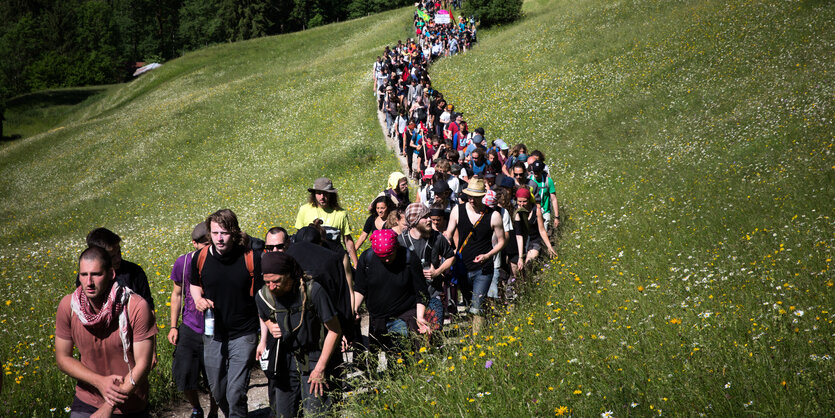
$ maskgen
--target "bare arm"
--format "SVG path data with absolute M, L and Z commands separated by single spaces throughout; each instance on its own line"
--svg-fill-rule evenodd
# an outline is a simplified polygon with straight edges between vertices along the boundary
M 444 233 L 444 236 L 449 240 L 451 244 L 453 244 L 454 248 L 458 248 L 457 238 L 454 240 L 455 231 L 457 226 L 458 220 L 458 210 L 453 210 L 450 214 L 450 218 L 447 229 Z
M 203 297 L 203 290 L 201 286 L 190 284 L 190 292 L 195 303 L 195 308 L 202 312 L 209 308 L 214 308 L 213 301 L 210 300 Z
M 107 404 L 116 404 L 126 401 L 128 393 L 121 390 L 122 376 L 116 375 L 105 376 L 97 374 L 85 366 L 77 359 L 73 355 L 73 341 L 61 338 L 56 336 L 54 342 L 56 363 L 60 371 L 64 373 L 70 377 L 94 386 L 102 396 Z
M 556 253 L 552 247 L 546 231 L 544 226 L 544 222 L 541 208 L 537 205 L 536 210 L 537 222 L 540 236 L 542 240 L 545 244 L 548 250 L 550 256 L 555 257 Z
M 259 317 L 260 339 L 258 344 L 256 348 L 256 352 L 255 359 L 260 361 L 263 352 L 266 348 L 266 342 L 268 334 L 268 329 L 263 319 Z
M 360 234 L 360 235 L 358 239 L 355 243 L 355 250 L 361 247 L 362 245 L 368 237 L 368 233 L 364 231 Z
M 559 224 L 559 207 L 556 195 L 553 193 L 550 194 L 551 213 L 554 219 L 553 218 L 553 223 L 555 228 L 560 225 Z
M 168 340 L 171 344 L 176 345 L 178 340 L 178 331 L 177 327 L 179 319 L 179 316 L 182 305 L 182 286 L 174 281 L 170 302 L 170 320 L 169 325 Z
M 353 239 L 352 239 L 351 235 L 347 234 L 343 238 L 346 249 L 353 265 L 357 265 L 357 259 L 356 250 Z
M 488 253 L 479 255 L 474 258 L 474 262 L 479 263 L 489 259 L 502 250 L 506 242 L 504 232 L 501 216 L 496 212 L 492 212 L 490 220 L 490 224 L 497 239 L 497 243 Z
M 337 351 L 342 331 L 338 319 L 335 316 L 323 324 L 327 330 L 320 357 L 315 367 L 311 372 L 308 381 L 310 388 L 310 393 L 318 397 L 323 396 L 324 389 L 328 388 L 325 378 L 325 369 L 332 354 Z
M 350 298 L 351 296 L 351 305 L 353 308 L 354 304 L 353 277 L 353 273 L 347 253 L 343 258 L 342 263 L 343 261 L 343 266 L 348 287 Z M 356 308 L 351 312 L 356 316 Z

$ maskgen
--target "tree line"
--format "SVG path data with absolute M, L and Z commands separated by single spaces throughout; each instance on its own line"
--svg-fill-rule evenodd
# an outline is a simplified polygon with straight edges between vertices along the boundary
M 301 30 L 333 22 L 355 18 L 410 4 L 411 0 L 5 0 L 0 5 L 0 64 L 0 110 L 6 99 L 23 93 L 51 88 L 114 83 L 129 80 L 137 62 L 161 62 L 211 44 L 236 41 Z

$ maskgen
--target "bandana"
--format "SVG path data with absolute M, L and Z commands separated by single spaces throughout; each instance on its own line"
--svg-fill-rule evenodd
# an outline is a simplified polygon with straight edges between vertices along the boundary
M 488 190 L 482 200 L 482 203 L 491 208 L 494 208 L 496 205 L 496 196 L 495 191 L 491 190 Z
M 388 257 L 396 251 L 397 241 L 397 233 L 390 229 L 383 229 L 372 232 L 371 239 L 372 249 L 377 256 L 383 258 Z
M 532 196 L 531 192 L 527 187 L 523 186 L 518 189 L 515 194 L 516 198 L 526 198 L 530 199 Z
M 127 306 L 133 291 L 129 288 L 120 286 L 114 279 L 109 295 L 97 314 L 91 312 L 89 297 L 83 292 L 83 286 L 79 286 L 72 294 L 71 299 L 71 308 L 73 313 L 77 316 L 84 327 L 92 329 L 105 329 L 110 326 L 114 318 L 118 318 L 119 328 L 119 335 L 122 342 L 124 361 L 129 364 L 127 351 L 130 349 L 131 342 L 128 336 L 128 311 Z
M 429 215 L 429 209 L 421 203 L 411 203 L 407 208 L 404 215 L 408 226 L 411 228 L 415 227 L 421 219 Z

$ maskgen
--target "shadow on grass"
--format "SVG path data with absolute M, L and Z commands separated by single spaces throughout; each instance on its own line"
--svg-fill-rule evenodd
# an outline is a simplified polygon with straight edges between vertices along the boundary
M 44 107 L 66 105 L 74 105 L 80 103 L 90 97 L 104 91 L 104 87 L 85 87 L 87 88 L 72 89 L 50 90 L 36 92 L 27 94 L 10 99 L 7 103 L 8 108 L 14 107 L 21 108 Z

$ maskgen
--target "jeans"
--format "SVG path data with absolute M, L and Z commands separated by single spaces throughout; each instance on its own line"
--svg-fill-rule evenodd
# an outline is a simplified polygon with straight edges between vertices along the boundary
M 467 275 L 468 283 L 472 291 L 472 297 L 469 312 L 474 315 L 481 315 L 481 307 L 483 300 L 487 293 L 493 278 L 492 268 L 488 273 L 484 273 L 484 270 L 480 269 L 473 271 L 468 271 Z
M 204 363 L 211 392 L 226 417 L 246 417 L 248 413 L 247 392 L 250 376 L 250 370 L 249 365 L 254 356 L 257 340 L 257 334 L 253 333 L 226 341 L 219 341 L 207 336 L 203 336 L 204 350 Z

